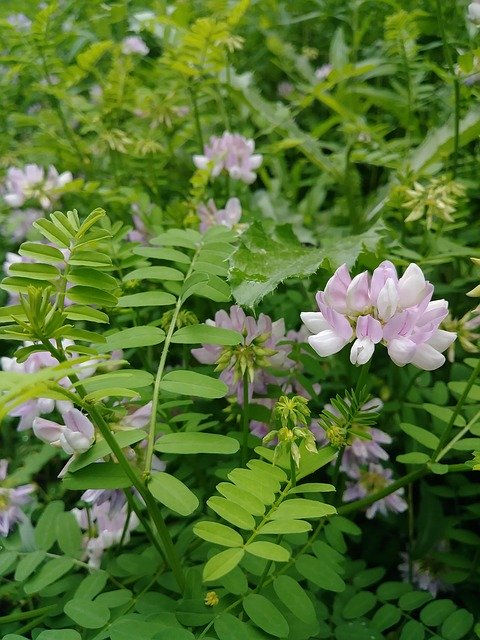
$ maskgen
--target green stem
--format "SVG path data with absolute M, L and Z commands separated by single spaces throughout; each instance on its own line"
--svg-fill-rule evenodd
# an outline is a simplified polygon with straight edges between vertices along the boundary
M 461 439 L 464 435 L 470 431 L 471 427 L 476 424 L 480 417 L 480 411 L 478 411 L 465 427 L 458 432 L 454 437 L 436 456 L 434 460 L 435 462 L 439 462 L 451 449 L 455 443 Z
M 198 107 L 196 92 L 194 88 L 190 87 L 188 89 L 191 99 L 193 108 L 195 125 L 198 141 L 202 153 L 203 153 L 204 147 L 203 135 L 202 132 Z
M 58 609 L 58 604 L 52 604 L 41 608 L 35 609 L 29 611 L 16 613 L 3 616 L 0 617 L 0 624 L 4 623 L 5 624 L 25 620 L 46 614 Z
M 292 488 L 296 486 L 296 465 L 294 460 L 292 456 L 290 454 L 290 471 L 291 475 L 290 480 Z
M 439 443 L 432 457 L 432 461 L 436 461 L 438 456 L 448 441 L 454 425 L 454 423 L 462 408 L 467 398 L 472 387 L 480 373 L 480 359 L 479 359 L 475 368 L 472 373 L 462 394 L 458 401 L 456 406 L 452 414 L 449 422 L 445 430 L 440 438 Z
M 345 159 L 344 182 L 344 192 L 346 198 L 352 232 L 355 234 L 359 232 L 361 225 L 361 221 L 355 205 L 355 197 L 352 188 L 352 182 L 350 174 L 351 165 L 350 160 L 353 149 L 353 145 L 348 145 L 346 149 Z
M 346 448 L 344 445 L 338 452 L 332 477 L 332 483 L 336 490 L 339 478 L 341 464 L 344 454 Z M 336 491 L 334 499 L 333 504 L 336 505 L 341 501 L 341 495 Z
M 242 437 L 241 460 L 241 467 L 245 466 L 248 459 L 248 440 L 250 432 L 249 427 L 249 383 L 248 370 L 246 370 L 243 376 L 243 396 L 242 419 Z

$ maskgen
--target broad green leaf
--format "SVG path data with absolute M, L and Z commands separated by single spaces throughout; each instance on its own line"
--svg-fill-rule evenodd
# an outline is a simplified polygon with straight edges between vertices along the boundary
M 1 281 L 0 288 L 6 291 L 18 292 L 27 295 L 29 288 L 34 287 L 43 289 L 52 286 L 50 281 L 24 277 L 6 277 Z
M 109 591 L 100 593 L 96 598 L 95 601 L 109 608 L 114 608 L 122 606 L 127 604 L 131 602 L 132 598 L 132 592 L 128 589 L 116 589 L 118 590 Z M 76 596 L 79 594 L 75 594 Z
M 316 519 L 335 514 L 337 510 L 332 505 L 312 500 L 300 498 L 296 498 L 283 501 L 279 506 L 272 514 L 270 520 L 276 520 L 311 519 Z
M 252 471 L 248 469 L 236 468 L 227 474 L 228 479 L 237 486 L 254 495 L 260 499 L 265 504 L 272 504 L 275 499 L 275 495 L 278 491 L 280 486 L 278 481 L 274 476 L 268 475 L 264 472 L 259 472 L 258 470 Z
M 423 605 L 430 601 L 433 598 L 429 592 L 413 591 L 401 596 L 398 603 L 401 609 L 407 611 L 411 611 L 418 608 Z
M 408 620 L 402 629 L 399 640 L 424 640 L 425 636 L 425 629 L 422 624 L 415 620 Z
M 228 386 L 221 380 L 191 371 L 181 370 L 176 370 L 168 373 L 164 376 L 160 384 L 160 389 L 167 392 L 180 395 L 195 396 L 209 399 L 222 398 L 228 393 Z
M 377 599 L 375 595 L 368 591 L 360 591 L 351 597 L 342 609 L 342 616 L 347 619 L 356 619 L 360 618 L 370 611 L 377 603 Z
M 22 558 L 21 558 L 18 564 L 14 575 L 14 579 L 19 582 L 22 582 L 28 578 L 37 568 L 46 557 L 46 551 L 42 550 L 38 550 L 31 553 L 29 553 Z
M 162 247 L 160 248 L 138 246 L 133 249 L 134 254 L 143 256 L 149 258 L 168 260 L 184 264 L 190 264 L 191 258 L 186 254 L 175 249 Z
M 159 328 L 151 326 L 138 326 L 125 329 L 109 335 L 105 336 L 106 342 L 98 347 L 98 352 L 103 353 L 110 352 L 119 349 L 137 348 L 145 346 L 157 345 L 163 342 L 165 338 L 165 332 Z
M 130 389 L 135 389 L 150 386 L 153 382 L 153 376 L 148 371 L 133 369 L 122 369 L 103 374 L 95 375 L 89 378 L 81 380 L 79 383 L 88 393 L 98 390 L 120 385 Z
M 203 580 L 206 582 L 218 581 L 220 578 L 228 573 L 237 566 L 244 556 L 245 552 L 243 548 L 229 548 L 215 555 L 208 560 L 203 570 Z
M 287 562 L 290 558 L 290 552 L 285 548 L 280 545 L 266 541 L 254 541 L 244 546 L 246 552 L 258 557 L 277 562 Z
M 56 528 L 56 536 L 59 547 L 65 555 L 77 558 L 84 552 L 81 548 L 83 536 L 78 523 L 72 512 L 63 512 L 57 515 L 55 524 Z
M 201 343 L 221 345 L 228 345 L 228 346 L 240 344 L 243 340 L 242 336 L 239 332 L 205 324 L 186 326 L 179 329 L 174 333 L 171 340 L 173 343 L 188 344 L 197 344 Z
M 150 266 L 133 270 L 122 279 L 126 282 L 133 280 L 141 280 L 178 281 L 184 281 L 184 274 L 180 270 L 164 266 Z
M 122 489 L 130 487 L 132 483 L 128 477 L 120 464 L 110 461 L 89 465 L 78 470 L 74 473 L 69 473 L 63 478 L 62 483 L 65 488 L 71 490 L 104 489 Z
M 152 639 L 153 640 L 195 640 L 195 636 L 191 632 L 186 629 L 173 627 L 169 627 L 156 632 Z
M 56 630 L 48 630 L 42 631 L 37 637 L 36 635 L 36 640 L 82 640 L 80 634 L 76 630 L 70 629 L 60 629 Z M 15 640 L 13 636 L 12 636 L 11 640 Z M 4 640 L 8 639 L 7 635 Z M 22 636 L 16 636 L 19 638 Z
M 436 449 L 439 443 L 439 438 L 434 434 L 429 431 L 418 426 L 406 423 L 401 423 L 401 428 L 405 433 L 418 442 L 429 449 L 434 450 Z
M 264 514 L 265 510 L 265 505 L 259 498 L 239 487 L 229 482 L 222 482 L 217 485 L 217 491 L 227 499 L 243 508 L 254 516 L 260 516 Z
M 330 484 L 324 483 L 304 483 L 292 488 L 289 493 L 301 494 L 310 493 L 316 493 L 331 492 L 336 490 L 334 486 Z
M 389 603 L 386 603 L 378 609 L 372 619 L 371 623 L 374 627 L 380 631 L 383 631 L 397 624 L 402 616 L 402 612 L 396 607 Z
M 255 625 L 264 631 L 276 637 L 282 638 L 287 636 L 289 632 L 289 626 L 286 620 L 277 607 L 268 599 L 260 594 L 250 593 L 243 601 L 243 607 L 245 612 Z
M 181 291 L 181 298 L 183 303 L 192 295 L 196 294 L 198 287 L 208 282 L 209 278 L 208 274 L 202 273 L 193 273 L 188 277 L 186 278 L 182 286 Z
M 100 390 L 95 391 L 91 392 L 84 397 L 84 400 L 91 402 L 97 402 L 106 398 L 115 397 L 135 399 L 139 398 L 139 393 L 135 391 L 128 389 L 124 387 L 107 387 Z
M 95 601 L 84 599 L 76 598 L 67 602 L 64 607 L 64 611 L 68 617 L 81 627 L 88 629 L 95 629 L 100 628 L 107 624 L 110 619 L 110 610 L 105 606 Z
M 102 289 L 111 290 L 117 289 L 118 285 L 115 278 L 97 269 L 86 267 L 76 267 L 67 272 L 67 280 L 73 284 Z
M 102 458 L 111 453 L 110 447 L 105 440 L 99 440 L 90 449 L 76 458 L 69 467 L 69 472 L 73 474 L 76 471 Z M 125 431 L 120 431 L 113 434 L 114 439 L 116 440 L 118 445 L 122 448 L 129 446 L 141 440 L 145 439 L 146 435 L 145 431 L 138 429 L 130 429 Z
M 309 523 L 302 520 L 280 520 L 276 521 L 269 521 L 259 528 L 259 533 L 264 534 L 285 534 L 304 533 L 312 530 L 312 525 Z
M 220 523 L 206 521 L 202 521 L 195 524 L 192 531 L 199 537 L 205 540 L 221 546 L 230 547 L 242 547 L 244 542 L 242 536 L 232 528 Z
M 412 591 L 413 590 L 412 586 L 408 583 L 400 582 L 385 582 L 379 586 L 377 590 L 377 594 L 380 600 L 396 600 L 404 594 Z
M 467 381 L 452 381 L 447 384 L 449 388 L 456 397 L 460 397 L 463 393 L 467 385 Z M 470 389 L 467 398 L 467 402 L 480 402 L 480 385 L 473 385 Z
M 441 633 L 445 640 L 459 640 L 465 637 L 473 625 L 474 621 L 474 617 L 471 612 L 470 612 L 465 609 L 458 609 L 447 617 L 444 621 L 441 628 Z
M 88 267 L 111 267 L 112 262 L 110 257 L 99 251 L 76 250 L 76 248 L 69 259 L 69 264 L 73 266 Z
M 255 521 L 252 515 L 247 511 L 238 505 L 222 497 L 214 496 L 207 500 L 207 505 L 221 517 L 230 523 L 242 529 L 253 530 L 255 526 Z
M 5 551 L 3 550 L 0 554 L 0 576 L 7 574 L 14 566 L 18 556 L 17 552 L 11 551 Z
M 83 305 L 71 305 L 65 309 L 65 313 L 68 320 L 95 322 L 106 324 L 110 323 L 108 315 L 96 309 Z
M 308 580 L 319 587 L 328 591 L 341 592 L 345 589 L 345 584 L 343 580 L 338 574 L 330 565 L 326 564 L 317 558 L 308 554 L 303 554 L 296 559 L 295 563 L 295 567 L 300 574 Z
M 59 277 L 60 273 L 59 269 L 52 265 L 39 263 L 14 263 L 10 265 L 8 273 L 12 276 L 31 278 L 37 280 L 47 280 L 54 281 Z
M 360 572 L 354 576 L 353 583 L 357 588 L 363 588 L 371 585 L 379 581 L 384 577 L 385 573 L 385 569 L 382 567 L 375 567 L 370 569 L 366 569 Z M 331 522 L 332 523 L 337 519 L 332 519 Z
M 198 296 L 207 298 L 215 302 L 225 302 L 229 300 L 231 296 L 231 290 L 229 284 L 219 277 L 213 274 L 205 274 L 198 272 L 200 276 L 206 275 L 207 276 L 206 280 L 194 284 L 190 283 L 188 290 L 188 295 L 194 294 Z M 186 295 L 182 292 L 182 300 L 186 300 Z M 192 278 L 197 275 L 197 273 L 193 273 Z M 185 281 L 185 286 L 187 285 L 187 281 Z
M 409 453 L 403 454 L 397 456 L 396 460 L 405 464 L 424 464 L 429 461 L 429 457 L 427 454 L 419 452 L 413 452 Z
M 164 247 L 165 246 L 177 247 L 177 246 L 194 249 L 202 243 L 202 237 L 200 233 L 192 229 L 171 229 L 166 232 L 159 235 L 151 240 L 151 244 Z
M 163 453 L 186 454 L 199 454 L 197 453 L 231 455 L 237 452 L 239 448 L 239 442 L 235 439 L 224 435 L 202 432 L 179 432 L 165 435 L 156 442 L 155 449 Z
M 152 474 L 150 482 L 148 484 L 148 489 L 157 500 L 173 511 L 183 516 L 188 516 L 198 507 L 199 503 L 198 499 L 192 491 L 182 482 L 177 478 L 165 472 L 156 472 Z
M 236 617 L 227 612 L 223 612 L 214 620 L 214 628 L 219 640 L 259 640 L 258 635 L 253 632 L 255 630 L 250 625 L 240 620 Z
M 64 262 L 64 257 L 61 251 L 55 247 L 49 245 L 33 242 L 24 242 L 20 247 L 18 253 L 23 256 L 31 258 L 39 262 L 46 262 L 55 264 Z
M 425 403 L 421 406 L 432 415 L 437 418 L 448 424 L 453 414 L 453 410 L 447 407 L 438 406 L 433 404 Z M 465 420 L 463 416 L 459 415 L 455 417 L 454 425 L 459 426 L 465 426 Z
M 47 552 L 53 545 L 56 539 L 56 529 L 55 525 L 57 517 L 64 512 L 64 503 L 58 499 L 47 504 L 47 506 L 43 509 L 35 529 L 35 541 L 39 548 Z
M 264 460 L 256 459 L 252 459 L 247 462 L 248 468 L 254 471 L 256 470 L 264 474 L 270 475 L 278 482 L 287 482 L 288 477 L 284 470 L 277 466 L 266 462 Z
M 326 465 L 334 459 L 339 451 L 330 445 L 321 448 L 315 453 L 310 452 L 305 447 L 303 442 L 299 446 L 300 454 L 300 466 L 297 472 L 297 481 L 310 475 L 320 468 Z M 273 463 L 275 454 L 273 449 L 261 446 L 254 448 L 257 454 Z M 290 469 L 290 457 L 285 453 L 275 458 L 276 465 L 285 469 Z
M 172 294 L 160 291 L 147 291 L 123 296 L 118 299 L 117 306 L 121 308 L 136 307 L 161 306 L 168 306 L 176 304 L 176 298 Z
M 420 612 L 420 619 L 425 625 L 432 626 L 436 626 L 442 624 L 442 622 L 456 610 L 455 604 L 449 599 L 437 599 L 437 600 L 426 605 Z
M 108 578 L 107 572 L 100 570 L 96 570 L 85 577 L 77 588 L 74 595 L 75 599 L 91 600 L 105 588 Z
M 33 222 L 33 225 L 44 237 L 55 245 L 58 244 L 60 247 L 69 249 L 72 236 L 62 231 L 55 226 L 51 220 L 44 219 L 40 219 Z
M 117 305 L 117 297 L 103 290 L 95 288 L 91 286 L 75 285 L 68 289 L 67 296 L 69 299 L 76 303 L 89 305 L 94 304 L 103 307 L 112 307 Z
M 75 562 L 74 558 L 60 557 L 49 561 L 43 565 L 37 573 L 24 584 L 23 589 L 28 595 L 36 593 L 45 587 L 53 583 L 71 570 Z
M 305 591 L 296 580 L 287 575 L 281 575 L 274 579 L 273 586 L 277 597 L 281 600 L 282 604 L 298 618 L 308 625 L 316 621 L 316 616 L 315 607 Z

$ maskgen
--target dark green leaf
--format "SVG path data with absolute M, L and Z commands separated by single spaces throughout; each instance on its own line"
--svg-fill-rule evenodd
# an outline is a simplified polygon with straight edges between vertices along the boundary
M 243 601 L 243 607 L 246 613 L 254 624 L 271 635 L 281 638 L 287 636 L 289 632 L 289 627 L 286 620 L 277 607 L 266 597 L 259 594 L 250 593 Z
M 109 461 L 96 464 L 92 464 L 82 468 L 73 473 L 68 473 L 62 480 L 63 485 L 66 489 L 73 490 L 102 489 L 122 489 L 130 487 L 132 483 L 121 466 L 120 464 Z
M 76 598 L 67 602 L 64 607 L 64 612 L 77 624 L 81 627 L 89 629 L 95 629 L 100 628 L 107 624 L 110 618 L 110 612 L 107 607 L 95 601 Z
M 377 602 L 376 596 L 372 593 L 368 591 L 362 591 L 353 595 L 343 608 L 342 613 L 343 617 L 347 619 L 361 618 L 363 616 L 375 606 Z
M 49 561 L 42 566 L 38 572 L 29 580 L 24 585 L 25 593 L 30 594 L 36 593 L 45 587 L 53 583 L 71 570 L 75 563 L 74 558 L 60 557 Z
M 467 634 L 471 628 L 474 622 L 473 614 L 465 609 L 458 609 L 449 615 L 444 621 L 441 628 L 441 634 L 445 640 L 459 640 Z
M 228 386 L 221 380 L 191 371 L 181 370 L 176 370 L 168 373 L 164 376 L 160 384 L 160 388 L 164 391 L 171 393 L 180 395 L 195 396 L 209 399 L 222 398 L 228 393 Z

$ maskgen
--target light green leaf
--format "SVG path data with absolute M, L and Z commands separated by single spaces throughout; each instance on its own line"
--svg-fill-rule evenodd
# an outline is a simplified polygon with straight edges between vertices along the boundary
M 107 572 L 102 570 L 96 570 L 85 577 L 77 588 L 74 595 L 75 599 L 91 600 L 105 588 L 108 578 Z
M 259 533 L 264 534 L 285 534 L 304 533 L 312 530 L 312 525 L 309 523 L 302 520 L 280 520 L 276 521 L 271 521 L 266 523 L 259 529 Z
M 194 249 L 202 243 L 202 237 L 200 233 L 192 229 L 171 229 L 166 232 L 159 235 L 151 240 L 151 244 L 158 245 L 163 247 L 167 246 L 177 247 L 177 246 Z
M 67 272 L 67 280 L 73 284 L 102 289 L 109 291 L 117 289 L 118 285 L 115 278 L 99 270 L 88 267 L 76 267 Z
M 133 270 L 122 279 L 126 282 L 133 280 L 148 280 L 171 281 L 184 281 L 184 274 L 180 270 L 164 266 L 150 266 Z
M 81 640 L 81 636 L 76 630 L 70 629 L 59 629 L 57 630 L 46 630 L 41 632 L 36 638 L 36 640 Z M 11 640 L 16 640 L 16 638 L 24 638 L 20 636 L 13 637 L 12 635 Z M 5 636 L 4 640 L 9 640 L 9 636 Z
M 88 393 L 101 389 L 105 389 L 114 386 L 121 386 L 131 389 L 143 388 L 149 386 L 153 383 L 153 376 L 148 371 L 133 369 L 122 369 L 103 374 L 96 375 L 82 380 L 77 384 L 81 384 Z
M 82 305 L 71 305 L 65 309 L 65 312 L 67 319 L 78 321 L 84 321 L 101 323 L 106 324 L 110 323 L 108 315 L 96 309 Z
M 52 560 L 43 565 L 37 573 L 29 580 L 24 584 L 23 589 L 28 595 L 36 593 L 45 587 L 53 583 L 71 570 L 75 562 L 74 558 L 60 557 Z
M 432 450 L 436 449 L 439 443 L 439 438 L 435 435 L 429 431 L 418 426 L 406 423 L 400 424 L 402 431 L 403 431 L 412 438 L 424 446 Z
M 227 499 L 243 508 L 254 516 L 260 516 L 264 514 L 265 510 L 265 505 L 259 498 L 239 487 L 229 482 L 222 482 L 217 485 L 217 491 Z
M 162 343 L 165 338 L 165 332 L 159 328 L 151 326 L 138 326 L 125 329 L 106 336 L 106 343 L 99 346 L 98 351 L 100 353 L 110 352 L 119 349 L 124 349 L 155 345 Z
M 54 281 L 59 277 L 60 273 L 59 269 L 52 265 L 39 263 L 14 263 L 10 265 L 8 272 L 11 276 L 24 277 L 33 279 Z
M 242 547 L 244 542 L 242 536 L 232 528 L 220 523 L 206 521 L 202 521 L 195 524 L 192 531 L 199 537 L 212 543 L 227 547 Z
M 163 453 L 188 454 L 198 454 L 198 453 L 231 455 L 237 452 L 239 448 L 239 444 L 236 439 L 223 435 L 201 432 L 179 432 L 164 435 L 155 445 L 155 449 Z
M 242 559 L 245 553 L 244 548 L 230 548 L 219 553 L 210 558 L 205 565 L 203 572 L 203 580 L 206 582 L 216 581 L 220 578 L 228 573 L 237 566 Z
M 37 568 L 46 557 L 46 551 L 42 550 L 37 550 L 30 553 L 21 558 L 17 566 L 14 576 L 15 581 L 22 582 L 28 578 Z
M 106 291 L 89 286 L 76 285 L 68 289 L 67 296 L 70 300 L 76 303 L 89 305 L 94 304 L 103 307 L 113 307 L 117 305 L 117 297 L 111 294 Z
M 296 580 L 287 575 L 281 575 L 274 579 L 273 586 L 277 597 L 281 600 L 282 604 L 298 618 L 306 624 L 313 624 L 316 620 L 316 616 L 315 607 L 305 591 Z
M 453 414 L 453 410 L 447 407 L 438 406 L 433 404 L 428 403 L 424 403 L 422 406 L 425 410 L 435 417 L 448 424 Z M 460 414 L 455 418 L 454 425 L 459 426 L 465 426 L 465 419 Z
M 148 488 L 151 494 L 160 502 L 173 511 L 183 516 L 188 516 L 198 507 L 199 503 L 198 499 L 195 495 L 185 484 L 175 477 L 165 472 L 156 472 L 152 474 L 150 482 L 148 484 Z
M 429 457 L 427 454 L 419 452 L 413 452 L 409 453 L 403 454 L 396 456 L 396 460 L 405 464 L 424 464 L 429 461 Z
M 266 541 L 255 541 L 245 545 L 245 551 L 255 556 L 259 557 L 277 562 L 287 562 L 290 558 L 290 552 L 285 548 L 280 545 Z
M 74 473 L 69 473 L 63 478 L 62 483 L 65 488 L 71 490 L 104 489 L 122 489 L 130 487 L 132 483 L 119 463 L 108 461 L 83 467 Z
M 128 389 L 124 387 L 107 387 L 90 393 L 85 396 L 84 400 L 91 402 L 97 402 L 106 398 L 115 397 L 135 399 L 139 398 L 139 393 L 135 391 Z
M 35 542 L 40 549 L 47 551 L 52 547 L 56 539 L 56 529 L 55 525 L 57 517 L 64 511 L 64 505 L 62 501 L 58 500 L 54 500 L 46 505 L 41 514 L 35 529 Z
M 243 337 L 239 332 L 205 324 L 186 326 L 179 329 L 174 333 L 171 340 L 173 343 L 188 344 L 197 344 L 202 343 L 220 345 L 235 345 L 239 344 L 243 341 Z
M 111 267 L 112 263 L 110 257 L 99 251 L 94 251 L 78 250 L 76 248 L 69 259 L 69 264 L 73 266 L 88 267 Z
M 300 498 L 296 498 L 283 501 L 279 506 L 271 515 L 271 520 L 276 520 L 311 519 L 316 519 L 335 514 L 337 510 L 332 505 L 312 500 Z
M 78 523 L 72 512 L 63 512 L 58 514 L 55 524 L 56 528 L 56 536 L 59 547 L 65 555 L 77 558 L 84 552 L 81 548 L 83 536 Z
M 167 392 L 175 394 L 200 397 L 209 399 L 222 398 L 228 393 L 228 386 L 222 381 L 205 375 L 190 371 L 182 370 L 177 370 L 168 373 L 164 376 L 160 384 L 160 389 Z
M 55 247 L 49 245 L 33 242 L 24 242 L 20 247 L 18 253 L 23 256 L 31 258 L 39 262 L 46 262 L 55 264 L 64 262 L 64 257 L 61 251 Z
M 286 620 L 277 607 L 268 599 L 260 594 L 251 593 L 243 599 L 243 607 L 245 612 L 255 625 L 264 631 L 276 637 L 283 638 L 289 634 L 289 626 Z
M 110 610 L 105 606 L 95 601 L 76 598 L 67 602 L 64 607 L 64 613 L 82 628 L 91 629 L 95 629 L 100 628 L 107 624 L 110 619 Z
M 331 492 L 336 490 L 334 486 L 330 484 L 324 483 L 304 483 L 292 488 L 289 493 L 299 494 L 312 493 L 318 493 Z
M 239 528 L 249 530 L 253 530 L 255 526 L 255 521 L 252 515 L 242 507 L 222 497 L 214 496 L 207 500 L 207 505 L 221 517 L 228 522 Z
M 168 306 L 176 304 L 176 298 L 172 294 L 160 291 L 149 291 L 137 293 L 120 297 L 118 301 L 117 306 L 121 308 L 136 307 L 161 306 Z

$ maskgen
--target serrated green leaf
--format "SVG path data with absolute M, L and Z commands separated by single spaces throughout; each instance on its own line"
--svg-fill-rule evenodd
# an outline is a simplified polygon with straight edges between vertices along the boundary
M 239 448 L 239 444 L 236 439 L 223 435 L 201 432 L 178 432 L 164 435 L 155 445 L 156 450 L 164 453 L 187 454 L 199 454 L 197 453 L 231 455 L 237 452 Z
M 243 538 L 239 533 L 230 527 L 219 523 L 206 521 L 202 521 L 195 524 L 192 531 L 199 537 L 205 540 L 221 546 L 230 547 L 243 547 Z
M 245 552 L 243 548 L 229 548 L 215 555 L 207 561 L 203 570 L 203 580 L 206 582 L 216 581 L 228 573 L 237 566 L 244 556 Z
M 186 326 L 179 329 L 173 334 L 171 342 L 182 344 L 197 344 L 202 343 L 218 345 L 226 345 L 230 346 L 239 344 L 243 341 L 243 337 L 239 332 L 205 324 Z
M 96 601 L 76 598 L 67 602 L 64 607 L 65 614 L 81 627 L 88 629 L 95 629 L 100 628 L 107 624 L 110 619 L 110 610 L 105 606 Z
M 151 494 L 160 502 L 173 511 L 183 516 L 188 516 L 198 507 L 199 503 L 198 499 L 192 491 L 182 482 L 177 478 L 165 472 L 156 472 L 151 474 L 151 479 L 148 484 L 148 488 Z
M 245 612 L 254 624 L 264 631 L 276 637 L 282 638 L 287 636 L 289 632 L 289 626 L 286 620 L 278 608 L 268 599 L 260 594 L 251 593 L 244 598 L 242 605 Z
M 228 386 L 221 380 L 191 371 L 181 370 L 176 370 L 168 373 L 164 376 L 160 384 L 160 389 L 167 392 L 180 395 L 194 396 L 209 399 L 222 398 L 228 393 Z

